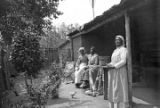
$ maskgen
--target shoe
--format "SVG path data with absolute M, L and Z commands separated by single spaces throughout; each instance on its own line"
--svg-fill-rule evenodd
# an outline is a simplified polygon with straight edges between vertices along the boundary
M 92 92 L 92 96 L 95 97 L 96 97 L 96 92 Z
M 85 89 L 89 88 L 89 84 L 85 82 L 83 82 L 80 87 L 81 88 Z
M 84 92 L 86 93 L 84 94 L 88 95 L 92 95 L 94 93 L 90 90 L 88 90 Z
M 85 86 L 85 82 L 83 82 L 80 86 L 80 88 L 83 88 Z
M 80 83 L 76 83 L 75 86 L 76 88 L 80 88 L 81 83 L 80 85 Z

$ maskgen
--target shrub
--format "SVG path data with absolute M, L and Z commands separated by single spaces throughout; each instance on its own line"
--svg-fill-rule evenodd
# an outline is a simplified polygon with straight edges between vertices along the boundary
M 31 27 L 29 27 L 23 30 L 19 30 L 21 31 L 16 34 L 15 33 L 15 37 L 13 41 L 13 46 L 11 59 L 14 65 L 17 72 L 25 72 L 29 75 L 35 76 L 38 72 L 40 69 L 42 65 L 43 60 L 40 54 L 40 50 L 39 37 L 37 32 Z

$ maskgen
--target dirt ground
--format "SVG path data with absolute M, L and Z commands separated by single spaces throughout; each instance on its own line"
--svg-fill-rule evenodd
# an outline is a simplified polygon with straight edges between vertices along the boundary
M 95 97 L 89 96 L 84 94 L 84 90 L 83 89 L 79 89 L 75 88 L 74 84 L 62 84 L 59 91 L 59 99 L 57 99 L 49 100 L 47 105 L 46 108 L 109 108 L 109 103 L 106 99 L 105 101 L 103 96 L 104 95 Z M 133 108 L 160 108 L 159 105 L 151 104 L 151 103 L 147 101 L 146 102 L 144 98 L 137 97 L 141 94 L 143 94 L 145 96 L 151 94 L 147 91 L 142 89 L 141 90 L 138 89 L 134 90 L 133 95 L 135 95 L 137 96 L 133 96 Z M 71 98 L 71 92 L 75 92 L 75 91 L 77 92 L 75 96 L 75 98 Z M 121 107 L 122 108 L 123 108 L 122 104 Z M 153 102 L 153 99 L 149 99 L 152 100 Z M 151 97 L 150 95 L 149 97 Z M 148 100 L 148 97 L 147 98 Z
M 89 96 L 84 94 L 84 90 L 82 89 L 76 89 L 74 85 L 75 84 L 62 84 L 59 92 L 60 96 L 59 99 L 49 100 L 47 107 L 48 108 L 109 108 L 108 103 L 108 101 L 103 99 L 105 98 L 102 96 L 104 95 L 95 97 Z M 77 92 L 75 96 L 75 98 L 71 98 L 71 94 L 70 93 L 75 91 Z

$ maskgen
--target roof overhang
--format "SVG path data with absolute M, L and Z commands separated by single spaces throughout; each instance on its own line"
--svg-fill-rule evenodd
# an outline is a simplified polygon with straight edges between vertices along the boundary
M 83 29 L 82 30 L 78 30 L 74 31 L 68 35 L 72 38 L 75 38 L 82 35 L 86 34 L 94 30 L 95 30 L 100 27 L 107 23 L 115 20 L 121 17 L 127 13 L 128 12 L 138 8 L 145 5 L 150 1 L 152 0 L 133 0 L 134 1 L 134 3 L 132 2 L 127 4 L 127 6 L 125 2 L 121 4 L 114 6 L 110 9 L 104 12 L 103 15 L 97 17 L 93 20 L 85 24 Z M 103 20 L 99 20 L 102 18 L 105 17 L 105 19 Z M 93 25 L 91 26 L 87 28 L 88 25 Z M 96 24 L 92 24 L 95 22 L 97 22 Z M 128 1 L 132 1 L 132 0 L 128 0 Z

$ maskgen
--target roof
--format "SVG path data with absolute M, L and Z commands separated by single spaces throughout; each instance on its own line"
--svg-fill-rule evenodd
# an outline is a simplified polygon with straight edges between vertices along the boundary
M 98 16 L 91 21 L 85 24 L 84 25 L 82 29 L 80 30 L 76 30 L 68 34 L 68 36 L 72 37 L 87 33 L 98 28 L 99 27 L 123 15 L 128 11 L 135 9 L 137 7 L 139 7 L 145 4 L 149 1 L 152 1 L 150 0 L 124 0 L 124 2 L 122 2 L 118 5 L 116 5 L 112 6 L 109 10 L 105 11 L 102 15 Z
M 65 41 L 61 44 L 57 47 L 59 48 L 61 48 L 71 41 L 67 40 Z

